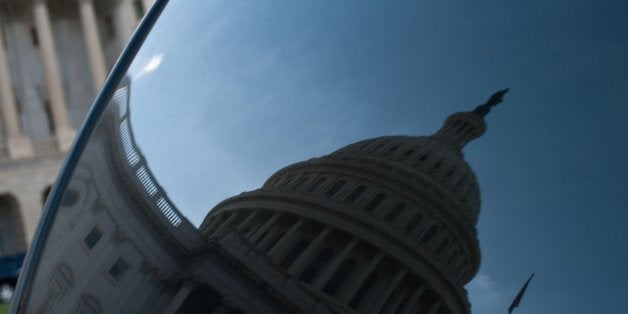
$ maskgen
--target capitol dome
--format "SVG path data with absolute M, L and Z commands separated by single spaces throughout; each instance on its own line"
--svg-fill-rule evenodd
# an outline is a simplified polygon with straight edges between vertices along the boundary
M 493 106 L 500 102 L 505 90 L 493 95 L 488 102 L 469 112 L 455 113 L 448 118 L 441 129 L 431 136 L 386 136 L 360 141 L 339 149 L 328 155 L 292 164 L 274 173 L 260 189 L 244 193 L 225 200 L 212 209 L 199 229 L 208 240 L 238 235 L 252 245 L 283 273 L 296 280 L 315 299 L 323 300 L 339 312 L 354 313 L 367 311 L 389 313 L 409 312 L 444 314 L 471 312 L 464 286 L 479 271 L 480 253 L 476 227 L 480 205 L 479 188 L 472 170 L 463 158 L 462 149 L 468 142 L 482 135 L 486 128 L 483 118 Z

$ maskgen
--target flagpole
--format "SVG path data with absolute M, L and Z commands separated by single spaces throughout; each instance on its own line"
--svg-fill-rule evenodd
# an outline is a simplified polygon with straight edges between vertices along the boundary
M 509 308 L 508 309 L 508 314 L 512 314 L 513 309 L 517 307 L 518 307 L 528 286 L 528 285 L 533 277 L 534 277 L 534 273 L 532 273 L 528 279 L 515 297 L 512 302 Z

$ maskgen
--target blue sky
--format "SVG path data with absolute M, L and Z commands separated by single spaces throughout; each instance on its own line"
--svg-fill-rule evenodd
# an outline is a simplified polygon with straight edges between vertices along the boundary
M 537 273 L 516 313 L 623 313 L 628 306 L 628 212 L 628 163 L 628 1 L 503 1 L 376 2 L 370 1 L 265 3 L 172 1 L 131 68 L 133 127 L 151 168 L 176 205 L 192 220 L 199 222 L 212 205 L 226 197 L 259 187 L 271 173 L 290 163 L 326 154 L 352 142 L 371 137 L 393 134 L 429 135 L 435 132 L 450 113 L 471 110 L 499 88 L 512 87 L 504 102 L 488 114 L 486 134 L 465 147 L 464 154 L 478 177 L 483 202 L 478 227 L 483 262 L 477 277 L 467 286 L 474 313 L 503 313 L 531 271 Z M 187 167 L 172 167 L 173 162 Z

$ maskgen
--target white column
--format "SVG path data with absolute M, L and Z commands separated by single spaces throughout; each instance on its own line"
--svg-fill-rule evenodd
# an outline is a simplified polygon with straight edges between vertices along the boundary
M 330 264 L 324 271 L 318 279 L 314 282 L 315 289 L 320 290 L 334 274 L 345 260 L 346 258 L 353 249 L 358 242 L 354 237 L 351 240 L 336 257 L 332 260 Z
M 255 243 L 257 240 L 259 238 L 276 222 L 280 215 L 280 213 L 274 213 L 270 219 L 256 231 L 249 241 L 251 243 Z
M 80 17 L 89 60 L 93 84 L 96 92 L 98 91 L 106 76 L 106 69 L 101 41 L 93 4 L 93 0 L 78 0 Z
M 383 252 L 378 251 L 377 255 L 362 269 L 360 271 L 357 275 L 352 278 L 346 292 L 343 296 L 342 301 L 343 304 L 348 304 L 359 289 L 384 256 Z
M 386 303 L 391 296 L 394 291 L 398 286 L 401 282 L 406 273 L 406 269 L 401 269 L 397 271 L 397 272 L 391 282 L 387 285 L 387 289 L 381 294 L 379 296 L 372 308 L 371 313 L 379 313 L 382 309 L 382 308 Z
M 135 15 L 135 10 L 130 0 L 122 0 L 118 2 L 118 3 L 114 11 L 113 18 L 114 26 L 116 34 L 116 38 L 118 51 L 122 51 L 125 46 L 136 28 L 138 23 L 137 19 Z
M 253 211 L 251 212 L 250 212 L 246 219 L 236 227 L 236 230 L 240 232 L 243 238 L 244 237 L 247 235 L 241 232 L 250 226 L 255 218 L 257 217 L 258 211 Z
M 295 277 L 301 274 L 305 269 L 314 256 L 318 251 L 324 242 L 325 237 L 330 233 L 331 229 L 325 227 L 316 237 L 310 244 L 296 260 L 288 270 L 288 273 Z
M 217 229 L 213 234 L 212 237 L 216 237 L 222 235 L 231 224 L 236 220 L 238 216 L 238 212 L 232 211 L 231 216 L 226 219 Z
M 287 250 L 287 247 L 294 238 L 295 234 L 305 221 L 302 217 L 297 221 L 293 225 L 284 235 L 273 247 L 268 253 L 268 255 L 273 261 L 277 262 L 281 254 Z
M 2 121 L 5 128 L 5 139 L 7 146 L 9 158 L 14 159 L 22 158 L 32 156 L 33 150 L 29 139 L 22 134 L 19 128 L 19 117 L 16 109 L 15 96 L 13 92 L 11 79 L 6 58 L 6 52 L 3 45 L 0 42 L 0 113 L 2 116 Z M 0 33 L 3 33 L 2 24 L 0 21 Z
M 68 116 L 56 51 L 55 49 L 48 9 L 44 0 L 36 0 L 34 3 L 33 11 L 37 32 L 39 36 L 40 47 L 44 69 L 47 89 L 50 100 L 53 123 L 58 146 L 60 150 L 65 151 L 69 148 L 74 135 L 74 132 L 69 124 Z

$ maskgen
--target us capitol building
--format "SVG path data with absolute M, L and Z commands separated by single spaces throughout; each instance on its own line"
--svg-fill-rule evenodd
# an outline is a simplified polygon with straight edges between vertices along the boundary
M 472 111 L 456 113 L 447 118 L 441 129 L 431 136 L 386 136 L 353 143 L 328 155 L 290 165 L 274 173 L 261 188 L 226 199 L 212 209 L 198 229 L 182 216 L 155 178 L 134 139 L 128 104 L 131 82 L 126 79 L 114 96 L 80 161 L 62 201 L 57 220 L 42 256 L 42 263 L 32 291 L 30 311 L 104 313 L 130 312 L 165 313 L 426 313 L 431 314 L 472 313 L 464 286 L 478 271 L 481 260 L 476 229 L 480 204 L 478 185 L 470 166 L 463 160 L 462 147 L 485 132 L 484 116 L 501 100 L 505 90 L 494 94 L 488 102 Z
M 151 0 L 0 0 L 0 257 L 25 251 L 32 237 L 40 217 L 42 207 L 59 168 L 61 161 L 109 69 L 113 64 L 135 28 L 145 9 L 152 4 Z

